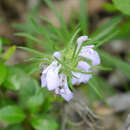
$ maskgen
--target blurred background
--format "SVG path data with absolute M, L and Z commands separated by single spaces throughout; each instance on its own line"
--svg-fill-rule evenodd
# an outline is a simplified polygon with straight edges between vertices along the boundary
M 0 0 L 0 130 L 123 130 L 129 130 L 130 128 L 128 125 L 130 121 L 128 117 L 130 110 L 130 36 L 130 16 L 119 10 L 116 8 L 111 0 L 84 0 L 85 5 L 79 0 L 51 0 L 53 7 L 61 13 L 68 30 L 71 34 L 80 21 L 80 17 L 85 17 L 87 22 L 87 35 L 93 34 L 96 30 L 98 28 L 97 34 L 95 33 L 94 37 L 103 29 L 105 29 L 104 35 L 115 23 L 114 22 L 120 23 L 104 37 L 106 38 L 118 29 L 120 33 L 110 40 L 105 39 L 103 45 L 99 48 L 103 51 L 101 55 L 103 65 L 104 65 L 113 69 L 110 71 L 97 70 L 91 84 L 76 86 L 75 99 L 68 103 L 59 97 L 48 91 L 40 87 L 40 75 L 42 71 L 40 68 L 40 61 L 36 59 L 27 60 L 35 57 L 34 55 L 39 52 L 50 52 L 51 55 L 54 51 L 44 44 L 37 44 L 37 42 L 46 41 L 45 38 L 50 39 L 53 35 L 54 30 L 51 29 L 47 21 L 51 22 L 57 29 L 61 28 L 61 24 L 58 20 L 54 9 L 50 9 L 47 2 L 43 0 Z M 64 48 L 67 40 L 68 40 L 67 36 L 60 40 L 55 36 L 53 37 L 57 40 L 49 42 L 54 42 L 59 45 L 59 48 Z M 38 26 L 34 22 L 32 23 L 31 18 L 35 18 L 38 24 L 44 27 L 42 32 L 43 36 L 38 34 L 37 31 Z M 118 22 L 113 18 L 123 14 L 123 18 Z M 25 32 L 30 35 L 21 34 L 17 36 L 17 33 Z M 25 47 L 33 49 L 33 50 L 22 49 L 19 47 Z M 91 85 L 95 87 L 97 92 L 94 91 Z M 46 19 L 45 21 L 41 21 L 40 17 Z M 108 21 L 110 23 L 105 25 Z M 35 36 L 38 38 L 32 37 L 30 36 Z M 37 49 L 37 52 L 33 51 Z

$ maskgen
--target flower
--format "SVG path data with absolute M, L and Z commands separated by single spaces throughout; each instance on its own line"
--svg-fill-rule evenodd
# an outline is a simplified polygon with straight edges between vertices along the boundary
M 86 59 L 90 59 L 92 62 L 93 67 L 94 66 L 100 64 L 100 58 L 97 52 L 93 49 L 94 47 L 94 45 L 88 45 L 90 46 L 85 46 L 82 48 L 80 54 L 78 55 L 86 58 Z
M 72 78 L 72 85 L 83 83 L 87 83 L 88 81 L 92 76 L 92 74 L 84 74 L 77 72 L 72 72 L 72 73 L 75 77 Z M 77 68 L 83 71 L 84 72 L 92 72 L 88 69 L 90 69 L 90 65 L 87 63 L 83 61 L 80 61 L 78 64 Z
M 87 45 L 89 46 L 84 46 L 82 47 L 80 52 L 79 55 L 80 56 L 85 58 L 91 60 L 92 64 L 92 66 L 94 66 L 100 64 L 100 58 L 97 52 L 93 49 L 94 45 Z M 74 84 L 87 83 L 88 81 L 92 76 L 92 74 L 84 74 L 77 72 L 75 72 L 71 73 L 75 76 L 72 78 L 72 82 L 73 86 Z M 91 68 L 90 64 L 89 64 L 84 61 L 80 61 L 79 63 L 78 61 L 77 69 L 79 69 L 84 72 L 93 72 L 89 69 Z M 77 43 L 78 44 L 77 51 L 77 53 L 79 49 L 83 42 L 86 42 L 84 41 L 88 40 L 88 36 L 82 36 L 78 38 Z
M 67 81 L 67 73 L 60 70 L 65 67 L 57 61 L 57 59 L 62 60 L 63 60 L 61 53 L 62 52 L 57 51 L 53 53 L 52 58 L 53 60 L 51 64 L 43 70 L 41 77 L 41 86 L 44 87 L 46 86 L 47 87 L 49 91 L 53 91 L 52 90 L 57 94 L 63 97 L 66 101 L 70 101 L 73 97 L 73 94 L 69 88 Z M 83 42 L 87 41 L 88 40 L 88 36 L 82 36 L 78 38 L 77 41 L 78 46 L 77 47 L 76 53 L 78 61 L 78 62 L 75 68 L 73 68 L 80 71 L 72 71 L 72 85 L 83 83 L 87 83 L 88 81 L 92 76 L 91 71 L 92 73 L 91 67 L 96 65 L 100 64 L 100 58 L 97 52 L 93 49 L 94 47 L 94 45 L 90 45 L 82 46 Z M 66 62 L 70 65 L 70 69 L 73 62 L 69 61 L 70 63 Z M 67 58 L 70 59 L 70 57 L 66 57 L 65 59 L 67 60 Z M 63 57 L 67 55 L 65 54 L 64 54 Z M 89 73 L 84 73 L 84 72 L 88 72 Z M 89 62 L 90 60 L 91 62 L 91 63 Z M 83 60 L 84 59 L 86 60 Z
M 41 86 L 43 87 L 47 86 L 48 90 L 55 90 L 55 93 L 61 95 L 66 101 L 70 101 L 72 99 L 73 95 L 73 94 L 70 90 L 67 83 L 67 79 L 66 75 L 62 74 L 58 74 L 59 70 L 60 70 L 61 66 L 57 61 L 53 61 L 42 73 L 41 80 Z
M 47 86 L 48 90 L 52 90 L 56 89 L 59 85 L 59 78 L 58 74 L 61 67 L 61 65 L 55 60 L 42 72 L 41 79 L 41 86 L 43 87 Z M 53 57 L 61 58 L 60 57 L 60 52 L 55 52 L 53 55 Z

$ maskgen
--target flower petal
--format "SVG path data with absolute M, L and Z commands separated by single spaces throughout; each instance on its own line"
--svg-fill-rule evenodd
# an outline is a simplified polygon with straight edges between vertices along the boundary
M 73 86 L 74 84 L 87 83 L 88 81 L 92 76 L 92 74 L 83 74 L 78 72 L 74 72 L 72 73 L 75 77 L 72 78 L 72 82 Z M 83 61 L 80 61 L 78 64 L 77 68 L 85 72 L 92 72 L 89 70 L 90 66 L 89 64 Z M 75 78 L 76 77 L 78 78 Z
M 52 64 L 50 65 L 44 70 L 43 71 L 41 77 L 41 87 L 45 87 L 47 84 L 46 79 L 46 75 Z
M 75 77 L 72 78 L 72 85 L 75 85 L 75 84 L 80 84 L 80 83 L 87 83 L 89 79 L 92 77 L 92 74 L 81 74 L 82 73 L 74 72 L 72 73 Z M 77 77 L 77 78 L 76 78 Z
M 61 58 L 61 53 L 58 51 L 57 51 L 53 53 L 53 57 L 55 57 L 59 59 Z
M 77 40 L 77 42 L 79 46 L 84 42 L 87 40 L 88 40 L 88 36 L 80 36 Z
M 66 101 L 70 101 L 73 97 L 73 94 L 70 90 L 67 83 L 67 79 L 65 75 L 63 74 L 61 74 L 60 77 L 60 84 L 61 88 L 57 88 L 55 91 L 55 93 L 61 95 Z
M 80 56 L 82 56 L 86 58 L 91 60 L 92 62 L 93 67 L 94 66 L 100 64 L 100 58 L 97 52 L 93 49 L 91 49 L 95 46 L 93 45 L 89 46 L 87 46 L 83 47 L 79 55 Z
M 83 61 L 79 61 L 81 62 L 78 62 L 78 64 L 77 68 L 81 69 L 83 71 L 88 72 L 92 72 L 89 70 L 90 66 L 89 64 Z
M 48 70 L 46 78 L 47 84 L 48 91 L 49 90 L 53 90 L 59 87 L 59 78 L 58 73 L 61 66 L 60 65 L 56 67 L 54 66 L 53 66 Z
M 41 86 L 42 88 L 45 87 L 47 83 L 46 82 L 46 74 L 44 73 L 42 73 L 41 78 Z

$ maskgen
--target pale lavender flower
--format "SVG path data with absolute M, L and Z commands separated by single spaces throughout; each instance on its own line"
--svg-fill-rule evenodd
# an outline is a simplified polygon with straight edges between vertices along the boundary
M 55 60 L 42 72 L 41 79 L 41 86 L 43 87 L 47 86 L 48 90 L 53 90 L 57 88 L 58 86 L 59 88 L 59 75 L 58 74 L 61 67 L 61 65 Z M 52 55 L 58 58 L 60 58 L 60 52 L 56 52 Z
M 81 36 L 77 39 L 78 47 L 80 47 L 82 43 L 88 40 L 88 36 Z
M 41 83 L 42 87 L 43 87 L 47 86 L 48 90 L 55 90 L 55 93 L 62 96 L 66 101 L 70 101 L 72 99 L 73 95 L 73 94 L 70 90 L 68 86 L 67 81 L 66 75 L 62 74 L 64 73 L 59 74 L 59 69 L 60 71 L 61 66 L 58 62 L 54 60 L 42 73 L 41 79 Z M 61 56 L 59 52 L 55 52 L 53 55 L 53 57 L 59 58 L 60 60 Z
M 46 76 L 47 86 L 48 90 L 53 90 L 57 88 L 58 86 L 59 88 L 59 75 L 58 74 L 61 67 L 61 65 L 56 65 L 59 63 L 55 63 L 57 64 L 51 67 L 50 68 L 47 73 Z
M 81 56 L 91 60 L 92 62 L 93 67 L 94 66 L 100 64 L 100 58 L 97 52 L 93 49 L 94 45 L 88 45 L 90 46 L 86 46 L 82 47 L 81 52 L 80 50 L 79 56 Z
M 74 84 L 87 83 L 88 81 L 92 76 L 92 74 L 85 74 L 77 72 L 72 72 L 72 74 L 76 77 L 72 77 L 72 82 L 73 86 Z M 80 61 L 78 64 L 77 69 L 78 69 L 84 72 L 90 72 L 92 71 L 88 69 L 90 69 L 90 65 L 87 63 L 83 61 Z
M 42 87 L 43 87 L 47 86 L 48 90 L 52 90 L 56 89 L 59 85 L 59 79 L 58 74 L 61 67 L 61 66 L 57 61 L 53 61 L 42 73 L 41 79 L 41 83 Z
M 55 57 L 59 59 L 59 60 L 63 59 L 61 57 L 61 53 L 58 51 L 52 55 L 53 61 L 50 65 L 43 70 L 41 77 L 41 86 L 44 87 L 46 86 L 48 89 L 49 90 L 54 90 L 56 94 L 57 94 L 63 97 L 66 101 L 70 101 L 73 97 L 73 94 L 69 88 L 67 82 L 67 76 L 64 72 L 60 72 L 60 70 L 62 66 L 55 58 Z M 76 58 L 83 57 L 87 59 L 91 60 L 92 64 L 92 65 L 84 61 L 80 60 L 77 65 L 76 68 L 76 69 L 81 71 L 84 72 L 92 72 L 91 67 L 96 65 L 100 64 L 100 58 L 97 52 L 93 49 L 94 47 L 94 45 L 83 46 L 82 49 L 81 46 L 84 41 L 89 40 L 88 37 L 89 36 L 82 36 L 78 38 L 77 41 L 78 46 L 77 47 L 76 54 L 77 52 L 79 57 Z M 88 81 L 92 76 L 92 74 L 86 74 L 78 72 L 72 72 L 73 77 L 72 78 L 72 85 L 83 83 L 87 83 Z M 78 53 L 80 47 L 81 49 L 81 51 Z
M 88 46 L 84 46 L 82 47 L 80 52 L 79 55 L 80 56 L 81 56 L 87 59 L 91 60 L 93 66 L 100 64 L 100 58 L 97 52 L 93 49 L 94 45 L 90 45 Z M 73 86 L 74 84 L 87 83 L 88 81 L 92 76 L 92 74 L 84 74 L 77 72 L 73 72 L 71 73 L 75 76 L 72 78 L 72 82 Z M 92 67 L 87 63 L 83 61 L 80 61 L 77 66 L 77 69 L 79 69 L 84 72 L 91 72 L 90 68 Z M 82 36 L 78 38 L 77 43 L 78 44 L 77 51 L 78 53 L 78 50 L 82 44 L 84 42 L 89 39 L 88 38 L 87 36 Z
M 53 53 L 53 57 L 55 57 L 59 59 L 61 58 L 61 53 L 58 51 L 57 51 Z

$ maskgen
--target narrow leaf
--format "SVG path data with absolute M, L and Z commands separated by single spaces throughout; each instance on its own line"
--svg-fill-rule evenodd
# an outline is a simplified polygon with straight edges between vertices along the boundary
M 14 53 L 16 49 L 16 46 L 13 46 L 9 48 L 4 54 L 2 58 L 5 60 L 7 60 L 11 58 Z

